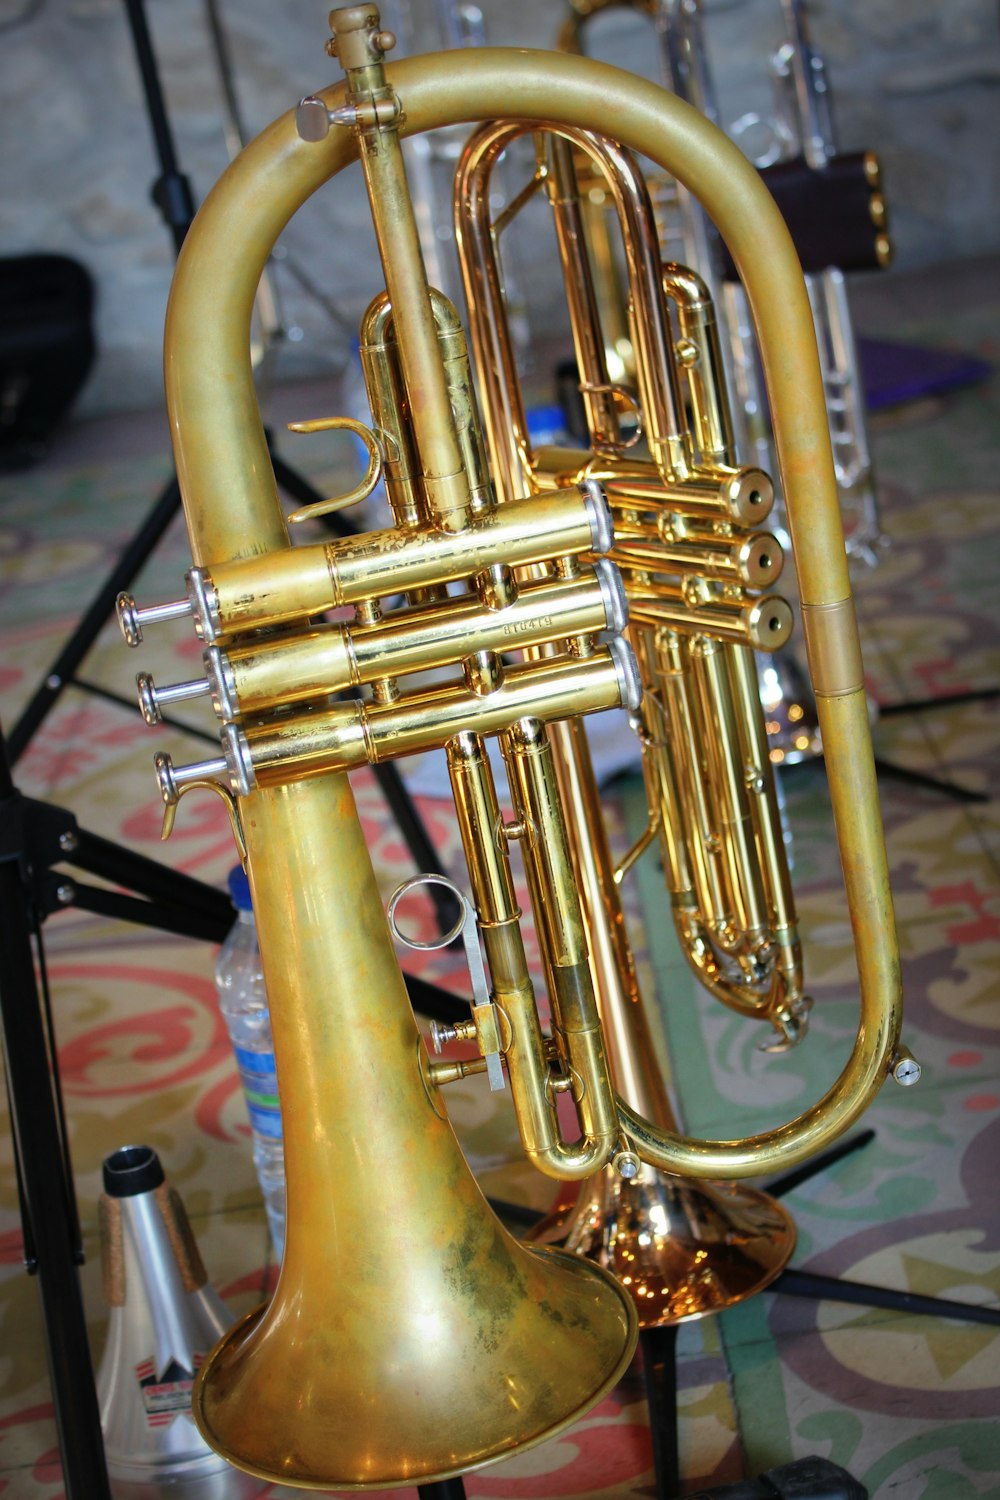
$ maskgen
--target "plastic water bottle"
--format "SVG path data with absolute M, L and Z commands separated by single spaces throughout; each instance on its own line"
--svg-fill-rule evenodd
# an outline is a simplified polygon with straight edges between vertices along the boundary
M 214 973 L 220 1008 L 227 1025 L 244 1092 L 252 1132 L 254 1161 L 267 1213 L 272 1241 L 278 1261 L 282 1257 L 285 1227 L 285 1182 L 282 1131 L 271 1028 L 248 880 L 241 866 L 232 869 L 227 882 L 238 917 L 219 952 Z

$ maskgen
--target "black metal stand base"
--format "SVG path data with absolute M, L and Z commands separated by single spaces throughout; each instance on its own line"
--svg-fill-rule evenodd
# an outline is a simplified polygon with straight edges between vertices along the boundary
M 679 1480 L 676 1359 L 677 1325 L 641 1329 L 639 1342 L 652 1441 L 656 1500 L 677 1500 Z M 1000 1310 L 915 1294 L 787 1267 L 760 1295 L 772 1293 L 826 1300 L 1000 1326 Z M 827 1472 L 802 1469 L 800 1474 L 790 1473 L 800 1466 L 789 1466 L 788 1489 L 775 1488 L 775 1477 L 786 1473 L 778 1470 L 737 1486 L 699 1492 L 688 1500 L 771 1500 L 784 1496 L 804 1500 L 863 1500 L 868 1492 L 835 1464 Z M 765 1184 L 765 1192 L 778 1199 L 874 1140 L 874 1131 L 866 1130 L 841 1142 L 813 1160 Z M 515 1223 L 537 1223 L 544 1215 L 500 1200 L 490 1200 L 497 1212 Z M 804 1465 L 826 1465 L 826 1460 L 803 1460 Z M 813 1488 L 797 1488 L 793 1485 L 813 1483 L 811 1472 L 816 1477 Z
M 878 706 L 879 717 L 884 718 L 925 712 L 969 703 L 995 701 L 1000 695 L 1000 688 L 985 688 L 928 698 Z M 981 804 L 990 801 L 989 795 L 965 788 L 955 783 L 876 759 L 876 770 L 910 784 L 941 793 L 963 803 Z
M 646 1396 L 658 1500 L 671 1500 L 678 1494 L 679 1478 L 679 1451 L 677 1417 L 677 1388 L 676 1349 L 678 1324 L 640 1329 L 639 1339 L 644 1387 Z
M 0 964 L 0 1001 L 7 1084 L 27 1269 L 38 1277 L 50 1384 L 68 1500 L 111 1500 L 94 1383 L 88 1377 L 92 1364 L 78 1271 L 83 1255 L 58 1079 L 48 1064 L 54 1049 L 45 991 L 39 994 L 33 947 L 40 925 L 23 804 L 14 788 L 0 736 L 0 926 L 3 958 Z
M 465 1494 L 464 1481 L 459 1477 L 449 1479 L 418 1486 L 418 1494 L 422 1500 L 465 1500 Z

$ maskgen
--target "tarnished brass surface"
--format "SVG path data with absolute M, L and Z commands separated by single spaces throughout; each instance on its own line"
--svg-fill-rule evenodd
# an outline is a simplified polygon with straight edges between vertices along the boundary
M 816 697 L 838 696 L 864 691 L 864 672 L 857 627 L 851 599 L 820 604 L 802 604 L 802 612 L 809 650 L 810 677 Z M 822 612 L 822 628 L 817 628 L 816 614 Z
M 347 777 L 328 776 L 263 792 L 243 800 L 252 891 L 272 1020 L 283 1115 L 287 1189 L 287 1247 L 271 1304 L 236 1327 L 201 1369 L 194 1406 L 205 1439 L 239 1466 L 280 1483 L 339 1488 L 417 1484 L 461 1472 L 533 1444 L 573 1421 L 615 1381 L 632 1354 L 631 1306 L 613 1281 L 572 1258 L 534 1252 L 511 1239 L 485 1204 L 440 1105 L 425 1088 L 417 1061 L 424 1053 L 401 978 Z
M 266 554 L 227 562 L 216 559 L 207 571 L 218 601 L 222 638 L 264 627 L 299 621 L 337 607 L 356 604 L 372 597 L 412 592 L 429 585 L 455 581 L 489 567 L 499 554 L 512 565 L 539 563 L 556 553 L 584 553 L 594 546 L 593 525 L 583 496 L 572 488 L 511 509 L 486 512 L 461 533 L 419 529 L 374 531 L 341 541 L 290 548 L 286 542 Z M 262 490 L 255 503 L 262 506 L 267 492 Z
M 543 123 L 554 118 L 585 130 L 593 121 L 613 118 L 620 141 L 671 171 L 699 197 L 727 240 L 748 293 L 763 352 L 802 597 L 806 603 L 837 602 L 850 594 L 830 448 L 816 416 L 824 397 L 807 297 L 790 239 L 768 194 L 739 151 L 691 110 L 658 88 L 601 64 L 548 54 L 464 48 L 459 61 L 446 55 L 396 63 L 386 70 L 395 91 L 406 102 L 403 133 L 485 117 Z M 242 556 L 285 545 L 273 480 L 250 380 L 247 331 L 259 272 L 286 219 L 316 188 L 355 157 L 356 142 L 338 131 L 317 147 L 299 141 L 289 113 L 251 144 L 201 207 L 196 239 L 180 259 L 171 306 L 166 372 L 174 431 L 184 435 L 177 449 L 180 480 L 199 562 Z M 882 1084 L 899 1036 L 900 975 L 863 692 L 820 704 L 827 769 L 847 868 L 858 908 L 875 916 L 858 946 L 863 1014 L 855 1051 L 828 1097 L 791 1123 L 743 1142 L 695 1142 L 644 1131 L 640 1121 L 623 1106 L 626 1127 L 659 1164 L 682 1173 L 751 1175 L 802 1159 L 827 1144 L 856 1119 Z M 221 518 L 229 513 L 245 519 L 235 540 L 225 534 Z M 230 252 L 235 225 L 247 252 L 235 267 Z M 322 95 L 331 109 L 345 100 L 342 88 Z
M 521 716 L 536 716 L 545 721 L 620 706 L 621 692 L 616 665 L 608 649 L 602 648 L 588 658 L 564 657 L 508 668 L 496 690 L 484 695 L 460 683 L 419 689 L 388 703 L 353 701 L 332 708 L 247 727 L 246 736 L 259 784 L 341 770 L 445 747 L 453 736 L 466 730 L 493 735 Z
M 391 671 L 401 674 L 451 665 L 476 652 L 515 649 L 560 638 L 568 634 L 599 632 L 607 625 L 605 596 L 592 568 L 576 579 L 535 584 L 521 591 L 505 609 L 489 610 L 476 598 L 450 600 L 394 614 L 387 620 L 365 626 L 332 625 L 306 634 L 238 646 L 226 653 L 225 663 L 232 676 L 235 695 L 244 714 L 311 699 L 370 682 Z
M 233 633 L 315 614 L 344 599 L 366 609 L 381 596 L 470 577 L 481 601 L 503 596 L 512 555 L 495 547 L 531 473 L 530 448 L 515 413 L 492 476 L 504 502 L 496 512 L 475 513 L 431 299 L 419 266 L 396 135 L 485 117 L 559 127 L 581 142 L 597 120 L 613 120 L 624 148 L 646 155 L 693 188 L 719 223 L 745 282 L 761 335 L 804 600 L 819 606 L 849 597 L 829 447 L 816 423 L 822 392 L 807 300 L 788 235 L 755 172 L 718 132 L 659 89 L 600 65 L 542 53 L 467 51 L 383 67 L 375 8 L 356 7 L 333 24 L 367 32 L 347 86 L 323 92 L 329 110 L 354 109 L 356 125 L 311 142 L 298 140 L 292 114 L 272 125 L 242 154 L 204 204 L 181 252 L 168 320 L 166 374 L 177 465 L 196 563 L 207 569 Z M 632 1351 L 631 1304 L 590 1263 L 512 1249 L 484 1207 L 455 1146 L 414 1031 L 345 779 L 329 771 L 299 780 L 300 766 L 274 758 L 273 784 L 239 799 L 275 1029 L 289 1165 L 289 1242 L 276 1296 L 265 1316 L 216 1350 L 198 1386 L 202 1422 L 225 1452 L 270 1478 L 331 1488 L 424 1482 L 499 1458 L 558 1430 L 608 1389 Z M 532 881 L 561 919 L 546 937 L 554 1031 L 541 1039 L 529 1016 L 512 914 L 483 924 L 492 977 L 508 1025 L 507 1070 L 521 1069 L 519 1121 L 541 1167 L 558 1177 L 577 1177 L 606 1161 L 620 1125 L 648 1162 L 681 1175 L 744 1177 L 796 1162 L 827 1144 L 858 1116 L 884 1080 L 899 1037 L 899 976 L 863 693 L 822 700 L 824 743 L 859 955 L 863 1015 L 853 1056 L 824 1100 L 787 1124 L 742 1141 L 700 1141 L 642 1116 L 611 1093 L 589 966 L 581 959 L 579 893 L 557 837 L 535 860 Z M 411 502 L 420 519 L 371 539 L 289 551 L 248 362 L 254 288 L 274 242 L 295 208 L 360 152 L 370 190 L 421 472 Z M 659 318 L 647 327 L 653 472 L 665 488 L 701 482 Z M 500 729 L 518 798 L 520 837 L 560 825 L 559 802 L 538 759 L 546 693 Z M 575 547 L 549 537 L 530 565 L 558 570 L 560 557 L 595 545 L 590 516 L 577 491 L 529 496 L 509 545 L 546 505 L 580 527 Z M 497 667 L 488 651 L 471 658 L 465 709 L 491 718 Z M 552 1092 L 575 1098 L 580 1142 L 547 1138 Z M 387 676 L 384 696 L 356 714 L 348 738 L 401 712 Z M 578 666 L 606 674 L 600 651 L 568 656 L 547 681 L 556 700 Z M 500 907 L 504 882 L 491 857 L 471 861 L 479 888 Z M 663 294 L 661 277 L 639 266 L 644 303 L 654 314 Z M 443 727 L 455 745 L 477 740 L 456 718 Z M 468 784 L 469 826 L 490 802 Z M 809 627 L 822 646 L 826 625 L 820 608 Z M 440 710 L 430 700 L 416 743 Z M 253 734 L 280 735 L 279 717 Z M 386 1215 L 386 1183 L 399 1214 Z M 626 219 L 640 207 L 625 194 Z

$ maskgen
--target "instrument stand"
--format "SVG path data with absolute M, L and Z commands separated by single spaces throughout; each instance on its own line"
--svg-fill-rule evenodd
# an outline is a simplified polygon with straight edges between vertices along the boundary
M 55 833 L 57 858 L 62 858 L 57 827 L 43 828 L 14 787 L 0 737 L 0 919 L 4 936 L 4 958 L 0 970 L 0 992 L 8 1103 L 12 1127 L 26 1269 L 38 1277 L 50 1383 L 68 1500 L 111 1500 L 94 1379 L 78 1271 L 83 1255 L 58 1077 L 48 1060 L 55 1057 L 39 928 L 45 905 L 44 881 L 39 883 L 38 849 Z M 34 967 L 36 950 L 43 988 L 40 996 Z
M 158 545 L 182 506 L 176 475 L 167 484 L 135 536 L 121 554 L 8 736 L 9 764 L 14 765 L 67 686 L 74 685 L 135 711 L 136 705 L 120 695 L 75 675 L 113 611 L 118 594 L 127 590 Z M 195 213 L 190 183 L 179 169 L 142 0 L 125 0 L 161 172 L 152 189 L 152 199 L 159 207 L 178 253 Z M 373 767 L 374 775 L 418 871 L 433 873 L 438 867 L 437 855 L 394 763 L 388 762 Z M 309 482 L 276 454 L 267 432 L 269 450 L 278 486 L 300 505 L 314 504 L 324 499 Z M 436 885 L 428 893 L 444 926 L 450 926 L 454 918 L 450 894 Z M 354 535 L 354 529 L 336 514 L 323 518 L 328 529 L 338 536 Z M 215 745 L 216 737 L 164 717 L 164 722 Z M 128 854 L 122 850 L 118 858 L 128 860 Z
M 995 701 L 1000 695 L 1000 687 L 977 689 L 934 697 L 878 706 L 879 719 L 957 706 L 965 703 Z M 990 799 L 989 794 L 980 792 L 907 768 L 888 763 L 876 757 L 876 772 L 883 772 L 900 780 L 942 793 L 961 803 L 987 803 Z
M 656 1500 L 676 1500 L 680 1484 L 677 1415 L 676 1343 L 679 1324 L 641 1328 L 639 1338 L 653 1452 Z M 759 1295 L 772 1293 L 845 1303 L 996 1326 L 1000 1324 L 1000 1310 L 947 1299 L 925 1296 L 787 1267 Z M 764 1192 L 777 1199 L 834 1165 L 838 1161 L 873 1141 L 875 1132 L 868 1129 L 839 1143 L 828 1151 L 764 1185 Z M 758 1495 L 764 1500 L 782 1493 L 776 1489 L 752 1489 L 745 1492 L 739 1488 L 698 1493 L 727 1500 Z M 821 1500 L 837 1500 L 837 1492 L 823 1487 L 789 1491 L 802 1500 L 811 1500 L 811 1492 Z M 522 1223 L 538 1223 L 545 1215 L 513 1204 L 509 1216 Z M 860 1491 L 843 1490 L 845 1497 Z

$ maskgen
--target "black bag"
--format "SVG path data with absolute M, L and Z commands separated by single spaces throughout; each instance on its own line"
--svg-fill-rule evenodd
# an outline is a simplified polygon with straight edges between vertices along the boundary
M 890 264 L 892 248 L 886 229 L 886 209 L 878 160 L 872 151 L 835 155 L 821 168 L 812 168 L 800 157 L 762 168 L 759 173 L 772 194 L 792 236 L 804 272 L 819 272 L 831 266 L 847 271 L 876 269 Z M 722 274 L 727 279 L 735 278 L 735 267 L 721 240 Z
M 93 361 L 95 350 L 92 322 L 94 291 L 90 275 L 78 261 L 59 255 L 39 254 L 0 259 L 0 467 L 6 469 L 26 467 L 43 456 L 48 438 L 82 387 Z
M 812 1456 L 766 1472 L 757 1478 L 693 1494 L 686 1500 L 868 1500 L 868 1490 L 839 1466 L 824 1458 Z

